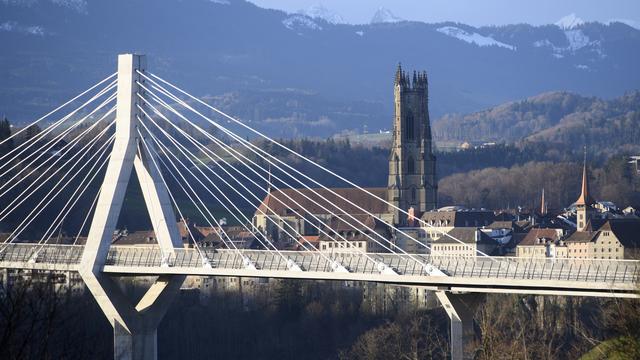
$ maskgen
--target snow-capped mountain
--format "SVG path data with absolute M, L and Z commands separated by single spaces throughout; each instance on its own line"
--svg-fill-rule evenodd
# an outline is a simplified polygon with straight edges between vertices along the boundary
M 445 26 L 437 29 L 437 31 L 450 36 L 469 43 L 474 44 L 478 46 L 496 46 L 505 48 L 511 50 L 516 50 L 515 47 L 496 40 L 489 36 L 484 36 L 479 34 L 475 32 L 468 32 L 464 30 L 457 27 L 451 26 Z
M 314 5 L 305 10 L 298 11 L 298 13 L 316 19 L 321 19 L 329 23 L 334 24 L 340 24 L 345 23 L 345 20 L 337 13 L 327 8 L 322 5 Z
M 430 110 L 434 118 L 446 113 L 466 113 L 545 92 L 560 90 L 612 98 L 639 87 L 640 31 L 621 22 L 602 23 L 573 21 L 539 26 L 525 24 L 477 27 L 451 22 L 432 24 L 410 21 L 375 24 L 334 24 L 331 16 L 283 12 L 262 8 L 243 0 L 153 0 L 127 0 L 87 1 L 84 13 L 72 5 L 81 1 L 35 0 L 0 1 L 0 80 L 0 114 L 6 114 L 11 121 L 21 122 L 47 112 L 91 83 L 113 72 L 117 53 L 138 52 L 149 54 L 149 69 L 198 95 L 237 94 L 223 99 L 233 101 L 233 109 L 249 122 L 279 129 L 279 137 L 296 128 L 296 134 L 327 136 L 343 130 L 387 128 L 392 111 L 390 84 L 399 61 L 408 69 L 429 71 Z M 380 15 L 377 20 L 399 20 L 394 16 Z
M 299 14 L 295 14 L 288 17 L 281 22 L 287 29 L 297 31 L 308 30 L 306 29 L 313 30 L 322 30 L 322 26 L 318 25 L 311 17 L 304 15 Z
M 565 30 L 574 28 L 585 23 L 585 21 L 577 16 L 576 15 L 575 13 L 572 13 L 568 15 L 563 17 L 556 22 L 555 25 Z
M 380 7 L 374 14 L 370 22 L 371 24 L 384 23 L 394 23 L 398 22 L 403 21 L 403 19 L 394 15 L 389 9 L 382 7 Z

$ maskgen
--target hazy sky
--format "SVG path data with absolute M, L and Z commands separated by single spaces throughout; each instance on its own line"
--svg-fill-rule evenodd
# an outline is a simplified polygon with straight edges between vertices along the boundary
M 403 19 L 430 22 L 437 22 L 450 20 L 475 25 L 526 23 L 535 24 L 545 24 L 554 23 L 563 16 L 574 13 L 579 17 L 587 21 L 605 21 L 613 19 L 631 20 L 640 26 L 640 0 L 249 0 L 262 7 L 273 8 L 293 12 L 320 4 L 342 16 L 348 23 L 368 23 L 376 10 L 381 6 L 391 10 L 395 15 Z

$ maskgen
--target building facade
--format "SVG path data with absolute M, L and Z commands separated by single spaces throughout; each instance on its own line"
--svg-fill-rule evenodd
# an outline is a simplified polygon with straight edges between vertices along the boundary
M 568 257 L 577 258 L 612 259 L 639 259 L 640 250 L 640 219 L 610 219 L 597 229 L 592 229 L 590 223 L 586 231 L 578 231 L 573 234 L 567 239 Z
M 448 256 L 469 258 L 479 256 L 491 255 L 497 247 L 498 243 L 476 227 L 456 227 L 449 231 L 447 234 L 432 242 L 432 247 L 431 254 L 435 256 Z
M 516 257 L 533 258 L 564 258 L 568 257 L 568 248 L 562 239 L 563 233 L 562 229 L 538 228 L 530 229 L 530 230 L 520 243 L 516 247 Z

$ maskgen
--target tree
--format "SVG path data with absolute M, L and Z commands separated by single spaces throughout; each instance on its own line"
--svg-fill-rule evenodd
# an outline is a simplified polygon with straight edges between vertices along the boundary
M 0 122 L 0 156 L 4 155 L 11 151 L 14 147 L 13 139 L 7 140 L 11 135 L 12 131 L 11 130 L 11 126 L 9 121 L 5 116 Z M 2 141 L 8 140 L 5 142 Z

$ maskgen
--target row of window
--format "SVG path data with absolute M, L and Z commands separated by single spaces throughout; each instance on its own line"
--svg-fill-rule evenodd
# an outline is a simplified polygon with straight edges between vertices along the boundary
M 328 248 L 350 248 L 354 246 L 349 246 L 331 242 L 328 243 L 323 243 L 322 245 L 322 249 L 325 250 Z M 352 242 L 352 244 L 356 247 L 361 248 L 364 246 L 364 242 Z
M 583 249 L 569 249 L 569 252 L 578 253 L 582 253 L 583 251 L 582 251 Z M 601 248 L 600 252 L 605 252 L 605 248 Z M 598 252 L 598 248 L 594 248 L 594 252 Z M 608 248 L 608 252 L 612 252 L 612 249 L 610 248 Z M 619 248 L 615 248 L 615 252 L 618 252 L 619 250 Z M 584 249 L 584 250 L 585 254 L 587 251 L 587 249 Z
M 449 251 L 472 250 L 470 246 L 460 245 L 439 245 L 441 246 L 436 246 L 434 247 L 434 251 Z

